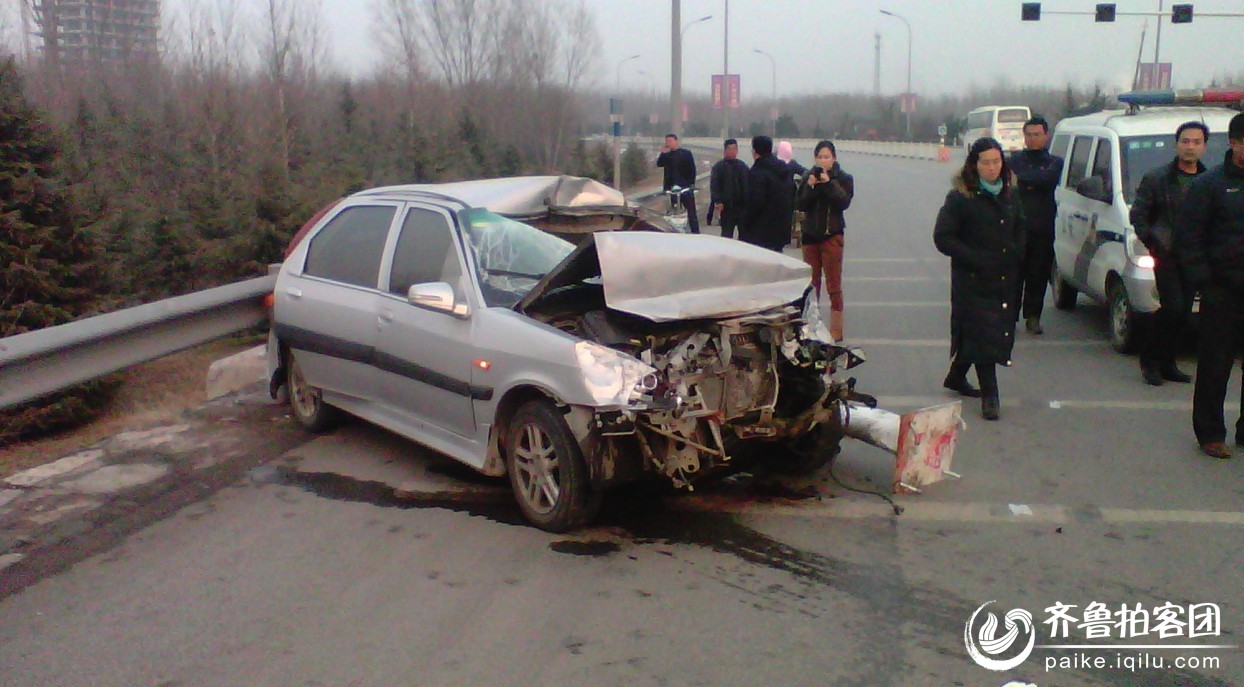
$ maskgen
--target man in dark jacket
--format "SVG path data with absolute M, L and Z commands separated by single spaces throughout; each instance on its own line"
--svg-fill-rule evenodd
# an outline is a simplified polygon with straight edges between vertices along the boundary
M 721 227 L 721 236 L 732 239 L 746 198 L 748 167 L 742 160 L 737 159 L 738 145 L 736 139 L 727 139 L 724 143 L 724 158 L 716 163 L 711 171 L 710 184 L 711 199 Z
M 664 169 L 663 190 L 668 191 L 675 186 L 685 189 L 680 195 L 680 200 L 688 215 L 689 225 L 691 233 L 699 234 L 699 224 L 693 192 L 696 184 L 697 169 L 692 152 L 680 147 L 678 135 L 670 133 L 665 136 L 665 143 L 657 159 L 656 165 Z
M 780 252 L 791 239 L 794 198 L 789 167 L 773 154 L 773 140 L 767 136 L 755 136 L 752 140 L 752 148 L 755 161 L 748 174 L 746 203 L 739 232 L 740 240 Z
M 1019 285 L 1026 330 L 1035 335 L 1043 334 L 1040 318 L 1053 263 L 1054 226 L 1056 209 L 1054 192 L 1060 178 L 1063 164 L 1062 159 L 1049 153 L 1046 147 L 1049 139 L 1047 121 L 1039 116 L 1034 116 L 1026 122 L 1023 128 L 1026 149 L 1012 153 L 1008 163 L 1016 177 L 1023 217 L 1022 222 L 1027 238 L 1024 271 Z
M 1176 157 L 1171 163 L 1148 171 L 1138 185 L 1130 212 L 1130 221 L 1138 237 L 1145 245 L 1155 261 L 1154 274 L 1161 307 L 1152 318 L 1140 358 L 1142 376 L 1146 383 L 1157 386 L 1168 380 L 1183 383 L 1191 382 L 1192 378 L 1178 369 L 1175 361 L 1178 342 L 1191 313 L 1194 293 L 1181 275 L 1178 261 L 1173 249 L 1174 229 L 1184 197 L 1195 179 L 1207 169 L 1199 160 L 1205 151 L 1209 132 L 1208 127 L 1199 121 L 1190 121 L 1181 125 L 1176 132 Z
M 1230 150 L 1222 164 L 1199 176 L 1188 190 L 1176 229 L 1175 246 L 1185 277 L 1191 287 L 1201 290 L 1198 363 L 1193 400 L 1193 427 L 1203 453 L 1223 460 L 1231 456 L 1231 450 L 1225 443 L 1224 403 L 1231 370 L 1244 347 L 1244 113 L 1233 116 L 1228 128 Z M 1244 447 L 1244 413 L 1236 421 L 1235 444 Z

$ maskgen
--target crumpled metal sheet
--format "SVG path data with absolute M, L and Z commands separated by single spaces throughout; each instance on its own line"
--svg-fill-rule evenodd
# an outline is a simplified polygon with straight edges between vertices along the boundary
M 626 200 L 621 192 L 590 179 L 570 176 L 526 176 L 522 177 L 477 180 L 437 184 L 417 184 L 385 187 L 369 190 L 365 194 L 377 194 L 405 190 L 432 192 L 460 200 L 473 207 L 485 208 L 495 213 L 518 219 L 533 218 L 547 215 L 551 209 L 564 214 L 588 214 L 614 209 L 628 208 Z M 631 208 L 626 211 L 633 214 L 635 209 Z
M 761 311 L 789 303 L 799 298 L 810 282 L 810 267 L 800 260 L 736 240 L 706 235 L 685 235 L 648 232 L 610 232 L 597 234 L 595 238 L 607 305 L 613 309 L 641 316 L 657 322 L 728 317 Z

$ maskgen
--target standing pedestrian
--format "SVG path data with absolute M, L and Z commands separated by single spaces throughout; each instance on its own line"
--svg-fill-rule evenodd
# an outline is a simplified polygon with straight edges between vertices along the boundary
M 1214 458 L 1229 459 L 1232 451 L 1226 444 L 1224 405 L 1231 369 L 1244 348 L 1244 113 L 1234 115 L 1228 126 L 1229 150 L 1223 163 L 1198 177 L 1187 192 L 1176 229 L 1175 250 L 1189 286 L 1201 291 L 1198 364 L 1193 397 L 1193 428 L 1202 452 Z M 1244 446 L 1244 409 L 1235 426 L 1236 446 Z
M 1054 193 L 1061 175 L 1063 160 L 1049 153 L 1047 146 L 1049 140 L 1048 123 L 1041 116 L 1033 116 L 1023 126 L 1025 149 L 1012 153 L 1009 165 L 1016 178 L 1023 214 L 1023 223 L 1027 238 L 1027 248 L 1022 279 L 1017 285 L 1022 303 L 1022 310 L 1026 331 L 1036 336 L 1044 333 L 1040 322 L 1047 285 L 1050 279 L 1054 256 L 1053 248 L 1056 207 Z
M 667 191 L 676 186 L 683 188 L 679 197 L 681 204 L 687 211 L 690 231 L 694 234 L 699 234 L 699 223 L 694 199 L 697 171 L 693 155 L 689 150 L 681 148 L 678 136 L 672 132 L 665 136 L 664 143 L 656 162 L 657 167 L 663 167 L 663 190 Z
M 760 135 L 752 138 L 752 147 L 754 162 L 748 174 L 746 201 L 739 233 L 740 240 L 780 252 L 790 240 L 793 214 L 793 197 L 789 167 L 773 154 L 773 143 L 771 137 Z
M 1016 324 L 1015 283 L 1021 276 L 1026 242 L 1023 228 L 1019 223 L 1019 207 L 1009 169 L 997 140 L 985 137 L 975 141 L 938 214 L 934 232 L 934 242 L 939 251 L 951 258 L 952 277 L 951 292 L 951 365 L 944 382 L 944 387 L 969 397 L 982 397 L 982 416 L 987 420 L 999 420 L 1000 404 L 996 365 L 1010 365 Z M 971 366 L 976 367 L 979 389 L 969 383 L 966 375 Z
M 844 334 L 844 301 L 842 287 L 842 270 L 845 224 L 844 212 L 851 204 L 854 192 L 853 176 L 842 169 L 836 158 L 836 148 L 831 140 L 817 142 L 814 152 L 815 164 L 805 175 L 798 193 L 797 208 L 804 213 L 801 241 L 804 260 L 812 267 L 812 280 L 813 292 L 819 300 L 822 281 L 830 301 L 830 332 L 836 342 L 842 341 Z
M 799 187 L 808 170 L 794 158 L 792 145 L 789 141 L 783 140 L 778 143 L 775 153 L 779 160 L 786 164 L 790 175 L 790 191 L 797 204 L 797 195 Z M 792 235 L 791 239 L 796 246 L 800 245 L 799 237 L 802 223 L 800 213 L 796 212 L 792 219 Z
M 1140 356 L 1141 375 L 1146 383 L 1157 386 L 1167 381 L 1186 383 L 1193 381 L 1190 376 L 1178 369 L 1176 362 L 1177 347 L 1191 313 L 1194 294 L 1181 273 L 1178 258 L 1173 248 L 1174 232 L 1184 197 L 1195 179 L 1207 169 L 1200 159 L 1205 153 L 1209 132 L 1208 127 L 1200 121 L 1188 121 L 1176 130 L 1176 157 L 1170 164 L 1153 169 L 1146 173 L 1138 185 L 1130 212 L 1130 220 L 1137 236 L 1145 245 L 1155 261 L 1154 275 L 1159 297 L 1160 309 L 1152 316 Z
M 713 166 L 710 178 L 710 189 L 711 201 L 721 228 L 721 237 L 733 238 L 746 197 L 749 168 L 746 163 L 737 158 L 738 148 L 737 140 L 731 138 L 724 141 L 724 157 Z

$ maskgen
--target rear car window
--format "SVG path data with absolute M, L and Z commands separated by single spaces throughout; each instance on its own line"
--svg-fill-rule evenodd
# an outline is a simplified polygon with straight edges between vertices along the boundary
M 1070 134 L 1055 134 L 1050 149 L 1051 154 L 1063 159 L 1065 162 L 1071 139 Z
M 336 216 L 311 239 L 303 274 L 369 288 L 377 288 L 379 271 L 384 246 L 397 208 L 390 206 L 356 206 L 344 210 Z

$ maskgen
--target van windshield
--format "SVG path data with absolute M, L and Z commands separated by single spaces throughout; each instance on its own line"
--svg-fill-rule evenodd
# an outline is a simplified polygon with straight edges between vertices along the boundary
M 1123 137 L 1119 140 L 1122 153 L 1122 180 L 1125 200 L 1130 204 L 1133 202 L 1135 191 L 1141 179 L 1147 171 L 1156 167 L 1168 164 L 1176 157 L 1174 135 L 1163 134 L 1159 135 Z M 1201 161 L 1208 167 L 1213 167 L 1223 162 L 1228 146 L 1226 134 L 1217 133 L 1211 134 L 1205 154 Z

